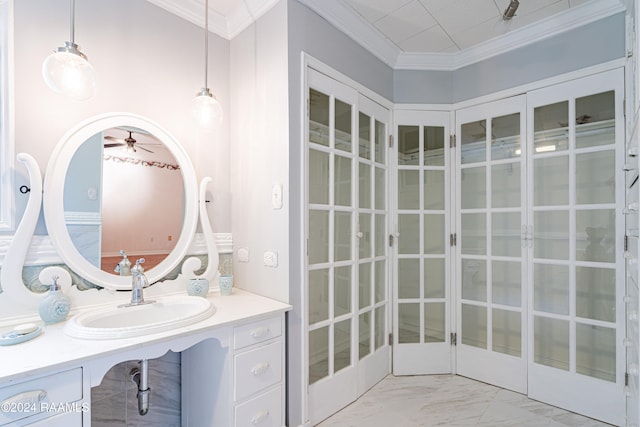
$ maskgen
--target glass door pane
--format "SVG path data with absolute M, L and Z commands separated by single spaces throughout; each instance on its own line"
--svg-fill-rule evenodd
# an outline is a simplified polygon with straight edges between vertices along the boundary
M 616 195 L 614 90 L 564 101 L 538 106 L 533 109 L 534 124 L 533 176 L 534 282 L 534 363 L 614 382 L 616 378 L 616 346 L 596 347 L 615 341 L 616 331 L 616 234 L 615 201 Z M 569 342 L 560 343 L 549 327 L 556 328 Z
M 522 246 L 523 227 L 526 223 L 525 211 L 526 153 L 524 153 L 525 97 L 521 96 L 457 111 L 456 116 L 460 146 L 456 168 L 458 185 L 457 192 L 459 211 L 457 215 L 459 235 L 457 246 L 457 267 L 458 287 L 457 300 L 459 344 L 457 348 L 457 361 L 458 373 L 520 392 L 526 391 L 526 315 L 526 292 L 522 290 L 526 271 Z

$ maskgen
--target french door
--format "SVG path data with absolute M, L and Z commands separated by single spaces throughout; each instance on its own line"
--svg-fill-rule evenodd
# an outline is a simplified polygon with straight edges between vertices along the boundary
M 307 242 L 306 280 L 308 361 L 307 366 L 309 420 L 314 425 L 350 403 L 389 373 L 390 362 L 389 329 L 388 263 L 387 168 L 387 147 L 390 111 L 350 87 L 310 68 L 307 74 L 307 112 L 306 171 L 307 180 L 305 225 Z
M 623 244 L 624 228 L 624 124 L 623 109 L 624 77 L 622 68 L 552 87 L 528 93 L 528 118 L 531 125 L 528 130 L 530 164 L 529 207 L 532 225 L 528 236 L 533 247 L 529 254 L 529 343 L 528 390 L 531 397 L 618 425 L 624 425 L 625 341 L 624 272 Z
M 456 250 L 457 294 L 456 305 L 457 342 L 457 373 L 519 392 L 526 393 L 527 322 L 526 309 L 525 266 L 526 240 L 522 238 L 527 222 L 525 208 L 525 150 L 526 96 L 515 97 L 456 111 L 456 126 L 459 143 L 456 162 L 457 202 L 456 221 L 458 228 Z
M 449 130 L 450 112 L 397 111 L 395 115 L 397 148 L 394 157 L 397 168 L 394 197 L 397 214 L 394 226 L 398 240 L 394 260 L 394 303 L 393 326 L 393 372 L 397 375 L 407 375 L 447 373 L 452 371 L 452 354 L 450 336 L 451 299 L 450 278 L 450 197 L 450 167 Z
M 456 147 L 450 150 L 433 129 L 448 135 L 447 120 L 436 112 L 396 111 L 396 180 L 394 184 L 395 230 L 399 234 L 394 257 L 394 374 L 453 372 L 522 393 L 535 399 L 617 425 L 625 425 L 625 322 L 624 205 L 625 201 L 624 160 L 623 70 L 618 69 L 531 91 L 525 94 L 455 111 Z

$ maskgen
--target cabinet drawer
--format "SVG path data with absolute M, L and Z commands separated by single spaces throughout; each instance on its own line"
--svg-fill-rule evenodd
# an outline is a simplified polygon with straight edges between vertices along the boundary
M 235 388 L 235 399 L 240 400 L 267 387 L 275 384 L 281 381 L 282 377 L 282 343 L 279 341 L 260 348 L 242 353 L 235 356 L 234 380 Z
M 67 412 L 62 414 L 51 417 L 46 418 L 36 422 L 27 424 L 25 427 L 82 427 L 83 423 L 83 418 L 82 412 Z
M 54 411 L 50 414 L 55 414 L 54 406 L 82 399 L 82 368 L 71 370 L 30 380 L 6 387 L 0 388 L 0 425 L 23 419 L 44 411 Z
M 273 317 L 234 328 L 234 349 L 239 349 L 268 340 L 272 338 L 280 336 L 282 332 L 281 319 L 280 317 Z
M 236 406 L 235 411 L 235 427 L 280 427 L 284 425 L 282 417 L 282 395 L 281 386 L 277 388 L 254 398 L 240 405 Z

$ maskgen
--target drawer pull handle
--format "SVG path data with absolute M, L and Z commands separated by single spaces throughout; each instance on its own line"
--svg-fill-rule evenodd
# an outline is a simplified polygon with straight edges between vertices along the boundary
M 40 412 L 39 406 L 38 404 L 44 400 L 47 395 L 46 390 L 33 390 L 31 391 L 27 391 L 7 398 L 0 403 L 0 411 L 6 414 L 4 415 L 11 417 L 12 414 L 16 414 L 28 412 Z
M 269 327 L 263 326 L 256 328 L 251 331 L 250 334 L 254 339 L 260 339 L 266 337 L 270 332 L 270 331 Z
M 263 410 L 258 413 L 252 417 L 251 422 L 255 425 L 257 425 L 263 422 L 267 419 L 269 415 L 268 411 Z
M 268 362 L 264 362 L 258 364 L 254 366 L 251 370 L 254 376 L 258 376 L 263 374 L 268 370 L 270 366 Z

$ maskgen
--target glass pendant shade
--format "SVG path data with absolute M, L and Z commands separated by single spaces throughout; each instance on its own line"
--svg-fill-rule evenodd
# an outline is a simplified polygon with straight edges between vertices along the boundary
M 96 87 L 96 78 L 94 69 L 83 54 L 78 50 L 78 46 L 70 42 L 66 42 L 64 47 L 60 47 L 53 53 L 46 58 L 43 64 L 42 71 L 45 82 L 52 90 L 76 100 L 83 101 L 89 99 L 94 96 Z
M 214 129 L 222 123 L 223 115 L 223 110 L 220 104 L 214 96 L 210 93 L 208 88 L 203 88 L 193 100 L 193 112 L 200 126 L 205 129 Z

